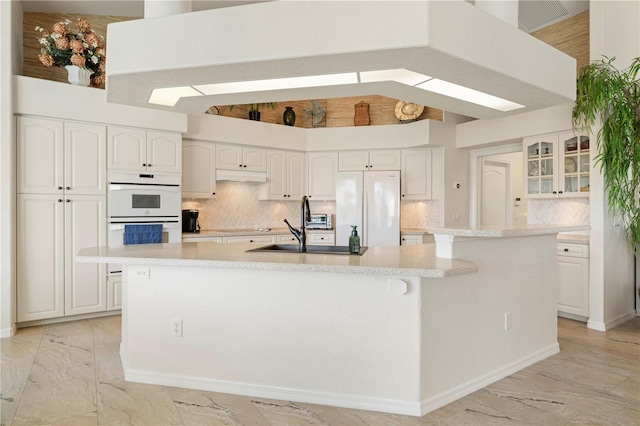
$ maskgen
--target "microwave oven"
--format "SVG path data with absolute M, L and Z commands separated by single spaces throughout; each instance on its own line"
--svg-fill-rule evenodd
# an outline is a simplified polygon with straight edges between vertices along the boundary
M 332 222 L 332 214 L 311 214 L 311 220 L 306 222 L 306 229 L 333 229 Z

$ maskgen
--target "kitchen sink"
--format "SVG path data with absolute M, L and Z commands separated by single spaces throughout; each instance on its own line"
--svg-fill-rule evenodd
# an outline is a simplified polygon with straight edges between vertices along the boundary
M 324 246 L 308 245 L 306 253 L 311 254 L 326 254 L 349 255 L 351 254 L 356 255 L 361 255 L 365 253 L 368 247 L 361 247 L 359 253 L 349 253 L 349 246 Z M 298 245 L 278 244 L 273 244 L 248 250 L 246 252 L 265 252 L 288 253 L 300 253 Z

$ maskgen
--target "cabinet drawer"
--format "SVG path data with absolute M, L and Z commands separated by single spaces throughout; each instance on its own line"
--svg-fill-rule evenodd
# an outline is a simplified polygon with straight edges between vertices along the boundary
M 222 243 L 223 241 L 223 237 L 182 237 L 182 242 L 211 242 Z
M 298 244 L 298 240 L 291 234 L 287 234 L 289 235 L 278 235 L 276 236 L 278 245 L 279 244 Z
M 401 237 L 401 245 L 412 245 L 423 244 L 423 235 L 421 234 L 402 234 Z
M 577 244 L 557 243 L 557 255 L 560 256 L 587 258 L 589 257 L 589 245 Z
M 275 244 L 275 236 L 269 235 L 268 236 L 262 235 L 256 236 L 249 236 L 227 237 L 223 237 L 223 243 L 247 243 L 268 244 Z
M 335 245 L 335 234 L 331 233 L 310 233 L 308 236 L 308 244 L 315 245 L 331 245 L 331 246 Z

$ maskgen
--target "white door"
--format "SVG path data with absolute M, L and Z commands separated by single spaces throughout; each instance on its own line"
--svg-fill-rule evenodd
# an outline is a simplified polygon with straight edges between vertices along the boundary
M 481 195 L 480 222 L 481 226 L 504 226 L 510 224 L 509 199 L 510 201 L 510 168 L 508 163 L 483 159 L 481 183 Z
M 61 121 L 28 117 L 17 117 L 17 193 L 63 194 L 64 169 L 64 141 L 63 122 Z
M 362 245 L 372 247 L 400 246 L 400 171 L 384 171 L 378 172 L 364 172 L 364 199 Z
M 247 171 L 258 172 L 267 172 L 266 148 L 243 147 L 243 170 Z
M 182 197 L 205 198 L 215 198 L 216 187 L 215 172 L 215 144 L 207 142 L 184 141 L 183 147 L 182 188 Z
M 338 152 L 318 152 L 318 153 L 308 153 L 308 195 L 311 200 L 336 200 L 336 176 L 338 168 Z
M 287 176 L 288 198 L 295 199 L 301 199 L 304 194 L 305 196 L 306 188 L 306 155 L 301 152 L 287 152 L 286 161 Z
M 182 156 L 181 135 L 176 133 L 150 131 L 146 131 L 146 141 L 147 151 L 146 155 L 147 163 L 147 171 L 152 172 L 159 172 L 180 173 L 182 165 Z
M 395 150 L 387 149 L 385 150 L 374 150 L 369 152 L 369 170 L 377 171 L 390 170 L 401 170 L 401 150 Z
M 106 157 L 107 153 L 106 126 L 71 122 L 64 122 L 64 159 L 65 174 L 64 185 L 66 194 L 106 195 Z
M 431 149 L 416 149 L 414 150 L 402 150 L 402 166 L 401 164 L 402 179 L 401 183 L 402 187 L 401 193 L 404 200 L 428 200 L 432 198 L 432 153 Z
M 64 317 L 64 197 L 55 195 L 27 194 L 18 194 L 17 199 L 17 241 L 16 245 L 17 257 L 17 321 L 21 322 L 59 317 Z
M 268 150 L 267 153 L 268 178 L 267 189 L 267 199 L 274 200 L 279 200 L 286 199 L 288 195 L 286 184 L 287 179 L 286 160 L 286 152 L 278 150 Z
M 106 245 L 106 196 L 74 195 L 68 196 L 65 203 L 65 315 L 73 315 L 104 311 L 107 309 L 106 277 L 107 275 L 106 264 L 76 263 L 75 256 L 81 248 L 102 246 Z
M 338 154 L 339 161 L 338 162 L 338 169 L 340 172 L 349 171 L 364 171 L 369 170 L 369 151 L 340 151 Z
M 357 226 L 358 233 L 361 238 L 361 245 L 365 245 L 362 238 L 363 224 L 363 172 L 338 172 L 336 179 L 336 221 L 335 225 L 336 233 L 336 246 L 348 246 L 349 238 L 352 230 L 352 226 Z
M 146 132 L 145 130 L 108 126 L 108 161 L 107 165 L 109 170 L 138 171 L 146 171 L 147 157 Z
M 238 145 L 227 145 L 217 144 L 216 149 L 216 169 L 229 170 L 242 170 L 243 163 L 242 152 L 242 147 Z

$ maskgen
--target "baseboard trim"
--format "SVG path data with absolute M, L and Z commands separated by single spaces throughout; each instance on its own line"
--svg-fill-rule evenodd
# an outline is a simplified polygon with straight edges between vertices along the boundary
M 7 328 L 0 329 L 0 338 L 4 338 L 11 337 L 16 334 L 17 328 L 15 322 L 11 327 Z
M 318 392 L 298 389 L 259 385 L 202 378 L 178 375 L 131 370 L 125 370 L 125 381 L 194 389 L 246 396 L 316 404 L 338 407 L 416 416 L 420 416 L 420 405 L 419 401 L 414 402 L 325 392 Z
M 421 416 L 444 406 L 478 390 L 553 355 L 560 353 L 559 345 L 557 342 L 495 370 L 494 371 L 462 384 L 452 389 L 439 394 L 433 397 L 422 400 L 421 405 Z
M 587 322 L 587 328 L 594 330 L 603 332 L 606 331 L 606 325 L 604 322 L 589 320 Z
M 637 315 L 635 310 L 632 310 L 624 314 L 610 320 L 605 321 L 606 330 L 610 330 L 636 317 Z

